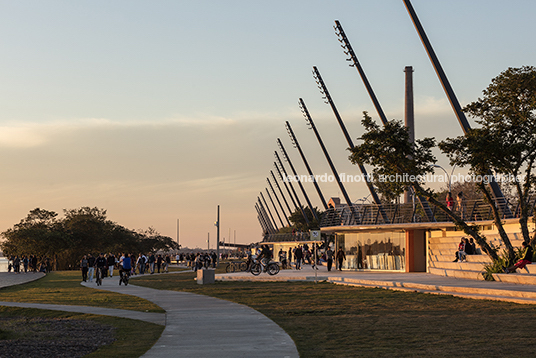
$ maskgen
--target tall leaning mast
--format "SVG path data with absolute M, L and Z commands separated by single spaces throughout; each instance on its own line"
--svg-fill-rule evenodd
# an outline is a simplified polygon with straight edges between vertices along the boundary
M 388 121 L 382 108 L 362 67 L 359 62 L 355 53 L 339 21 L 335 19 L 335 24 L 334 28 L 345 54 L 350 57 L 346 60 L 353 62 L 349 65 L 356 68 L 362 80 L 378 114 L 384 126 L 388 123 Z M 433 212 L 425 198 L 418 195 L 418 199 L 429 221 L 436 222 Z

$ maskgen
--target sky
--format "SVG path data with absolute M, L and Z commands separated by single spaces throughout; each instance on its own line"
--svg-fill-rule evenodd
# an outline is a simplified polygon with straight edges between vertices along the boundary
M 340 21 L 388 118 L 404 119 L 404 66 L 413 66 L 416 138 L 433 137 L 439 140 L 463 134 L 401 0 L 317 0 L 79 1 L 0 1 L 0 232 L 9 229 L 37 207 L 58 212 L 85 206 L 104 208 L 110 220 L 131 229 L 154 228 L 162 234 L 176 239 L 179 219 L 179 243 L 188 247 L 215 248 L 217 206 L 220 206 L 221 239 L 244 244 L 262 240 L 255 204 L 260 191 L 264 193 L 273 164 L 277 138 L 281 138 L 298 173 L 307 174 L 302 161 L 290 142 L 284 124 L 289 121 L 315 175 L 331 172 L 313 133 L 307 128 L 297 101 L 303 98 L 339 173 L 359 174 L 348 160 L 347 144 L 330 109 L 322 99 L 311 74 L 312 66 L 317 66 L 353 139 L 357 139 L 363 131 L 359 123 L 365 110 L 377 121 L 378 117 L 355 68 L 349 67 L 334 31 L 334 20 Z M 462 106 L 476 100 L 494 77 L 509 67 L 535 65 L 536 2 L 529 0 L 415 0 L 411 1 Z M 345 186 L 354 203 L 369 195 L 364 183 L 349 183 Z M 332 183 L 319 183 L 325 197 L 341 196 L 337 186 Z M 322 207 L 311 183 L 304 185 L 314 205 Z M 437 151 L 439 164 L 450 171 L 448 160 Z

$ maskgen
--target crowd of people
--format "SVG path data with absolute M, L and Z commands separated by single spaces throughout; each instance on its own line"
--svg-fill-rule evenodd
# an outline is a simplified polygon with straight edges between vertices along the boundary
M 37 272 L 41 272 L 46 273 L 52 271 L 52 266 L 51 261 L 48 257 L 44 257 L 38 258 L 37 255 L 21 255 L 20 257 L 16 255 L 8 257 L 8 272 L 20 273 Z
M 171 261 L 171 257 L 168 253 L 164 255 L 151 253 L 147 255 L 141 253 L 137 256 L 133 254 L 126 253 L 115 255 L 112 253 L 106 254 L 102 253 L 95 255 L 90 254 L 84 255 L 80 261 L 80 267 L 82 274 L 82 280 L 92 282 L 98 269 L 102 273 L 102 278 L 109 277 L 113 277 L 115 268 L 121 271 L 126 271 L 129 275 L 144 274 L 146 273 L 151 274 L 163 272 L 167 273 Z
M 287 252 L 281 248 L 278 254 L 279 260 L 284 268 L 294 268 L 297 270 L 301 270 L 303 265 L 307 264 L 316 269 L 323 263 L 326 263 L 328 271 L 331 271 L 335 258 L 336 268 L 337 269 L 342 271 L 343 261 L 347 258 L 341 246 L 335 254 L 330 246 L 326 249 L 321 249 L 317 243 L 313 243 L 311 247 L 306 243 L 297 246 L 289 248 Z

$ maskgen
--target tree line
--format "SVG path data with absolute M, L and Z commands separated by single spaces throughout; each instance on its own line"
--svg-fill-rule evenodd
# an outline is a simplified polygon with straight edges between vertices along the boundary
M 63 210 L 64 215 L 60 218 L 56 212 L 37 208 L 33 210 L 17 224 L 0 234 L 2 240 L 0 246 L 5 256 L 35 255 L 50 258 L 55 270 L 78 268 L 78 263 L 83 254 L 107 252 L 117 253 L 121 252 L 138 253 L 147 253 L 162 250 L 167 251 L 179 248 L 178 244 L 171 238 L 160 234 L 153 228 L 135 231 L 124 227 L 106 218 L 106 210 L 95 207 L 82 207 L 78 209 Z

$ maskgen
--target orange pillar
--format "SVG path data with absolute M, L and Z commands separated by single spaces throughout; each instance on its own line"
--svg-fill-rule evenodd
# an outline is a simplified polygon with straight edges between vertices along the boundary
M 406 256 L 405 254 L 406 265 L 405 263 L 406 272 L 414 272 L 415 261 L 414 258 L 415 251 L 414 238 L 414 230 L 406 230 L 405 235 L 406 233 Z

